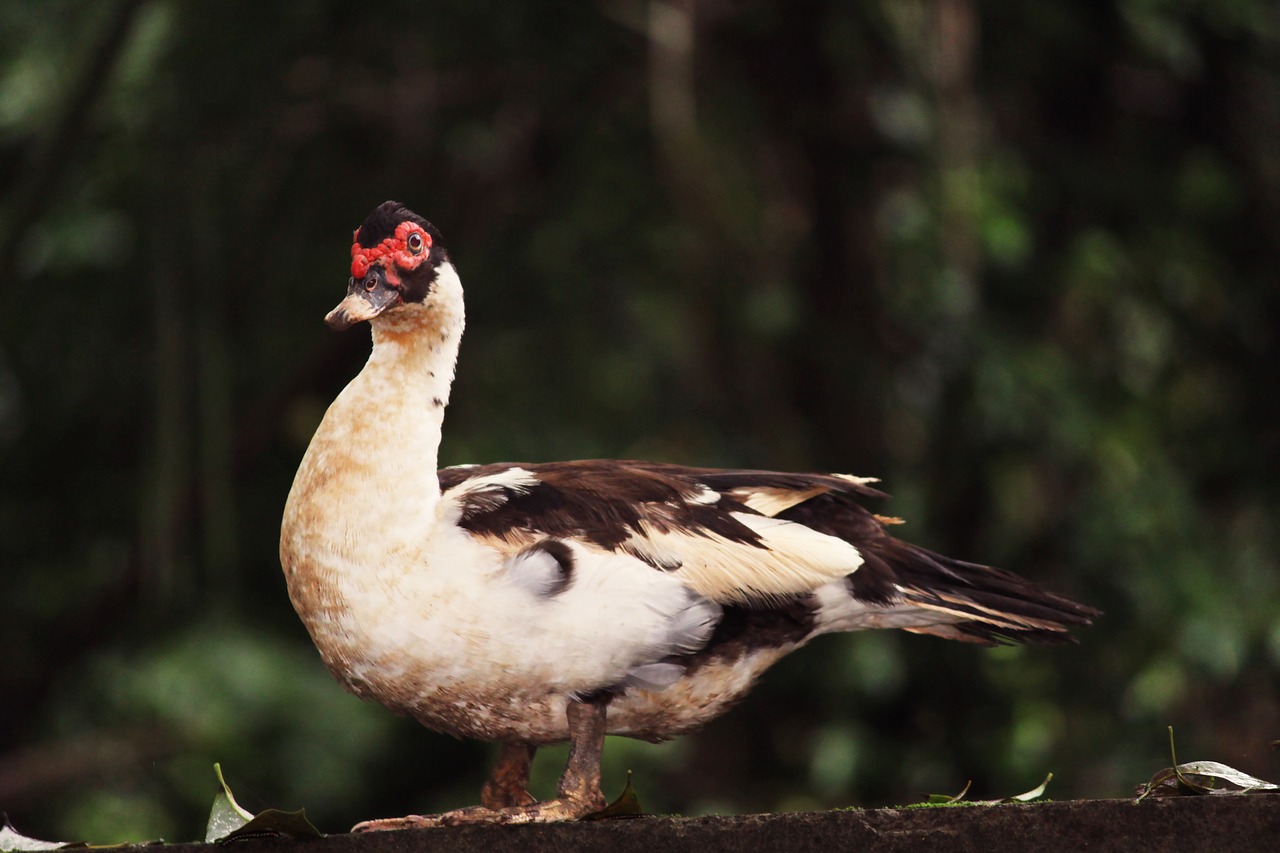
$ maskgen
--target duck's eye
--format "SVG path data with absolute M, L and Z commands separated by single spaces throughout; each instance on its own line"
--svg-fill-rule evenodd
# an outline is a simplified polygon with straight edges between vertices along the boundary
M 415 232 L 409 235 L 406 241 L 406 245 L 409 251 L 415 255 L 421 254 L 424 248 L 424 241 L 421 232 Z

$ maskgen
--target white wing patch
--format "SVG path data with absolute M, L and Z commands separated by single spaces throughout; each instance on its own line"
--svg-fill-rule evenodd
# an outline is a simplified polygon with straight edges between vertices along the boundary
M 874 477 L 865 477 L 847 474 L 833 474 L 832 476 L 846 481 L 858 486 L 866 486 L 871 484 L 880 482 L 880 478 Z
M 467 479 L 450 491 L 451 495 L 456 495 L 459 500 L 463 498 L 486 492 L 508 489 L 521 493 L 526 492 L 541 481 L 531 472 L 519 466 L 494 473 Z
M 745 513 L 732 513 L 733 518 L 761 536 L 760 546 L 735 542 L 709 531 L 659 530 L 642 521 L 642 533 L 634 536 L 624 547 L 640 552 L 679 556 L 682 565 L 671 573 L 701 595 L 721 603 L 754 603 L 806 593 L 855 571 L 863 562 L 861 554 L 849 543 L 793 522 Z
M 686 498 L 687 502 L 691 504 L 708 506 L 714 505 L 720 500 L 721 496 L 718 492 L 703 486 L 699 492 Z
M 514 467 L 495 473 L 467 479 L 444 493 L 440 509 L 442 517 L 449 517 L 454 513 L 461 514 L 465 506 L 469 514 L 495 510 L 509 501 L 509 491 L 522 495 L 541 482 L 532 472 L 522 468 Z
M 756 512 L 766 516 L 772 517 L 792 507 L 833 490 L 829 485 L 818 484 L 806 489 L 796 489 L 781 487 L 759 486 L 743 486 L 729 490 L 727 494 Z M 873 483 L 879 482 L 878 478 L 841 474 L 832 474 L 831 476 L 858 486 L 866 486 Z
M 728 494 L 751 509 L 765 516 L 771 517 L 812 498 L 830 491 L 827 486 L 817 486 L 804 490 L 769 487 L 743 487 L 731 490 Z
M 532 526 L 482 533 L 470 531 L 475 541 L 483 541 L 509 559 L 506 569 L 511 580 L 536 595 L 555 585 L 554 561 L 535 553 L 517 554 L 546 536 L 553 536 L 591 554 L 625 553 L 674 578 L 696 593 L 716 603 L 760 605 L 804 594 L 851 574 L 861 566 L 864 558 L 855 546 L 836 536 L 821 533 L 799 523 L 773 517 L 778 513 L 834 489 L 830 484 L 803 488 L 743 486 L 724 492 L 750 510 L 726 513 L 733 522 L 747 528 L 759 538 L 753 542 L 706 527 L 681 516 L 681 505 L 648 503 L 646 514 L 629 524 L 631 534 L 616 544 L 603 545 L 585 530 L 539 529 L 535 520 Z M 544 482 L 528 469 L 515 467 L 466 480 L 444 493 L 441 510 L 446 521 L 501 509 L 515 495 L 525 494 Z M 702 486 L 684 497 L 684 506 L 713 508 L 722 495 L 718 490 Z M 856 485 L 873 482 L 872 478 L 833 475 Z

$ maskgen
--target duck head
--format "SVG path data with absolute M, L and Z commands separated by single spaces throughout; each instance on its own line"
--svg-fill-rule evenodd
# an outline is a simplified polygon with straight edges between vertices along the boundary
M 351 273 L 345 298 L 325 318 L 327 325 L 336 330 L 346 329 L 358 322 L 373 320 L 407 305 L 420 305 L 428 298 L 438 277 L 441 266 L 449 262 L 440 234 L 433 225 L 398 202 L 387 201 L 377 207 L 355 232 L 351 252 Z

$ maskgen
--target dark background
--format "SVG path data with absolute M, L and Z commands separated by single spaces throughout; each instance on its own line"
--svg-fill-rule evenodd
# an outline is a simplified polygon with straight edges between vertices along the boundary
M 875 510 L 908 518 L 901 535 L 957 556 L 1004 566 L 1107 611 L 1078 647 L 986 650 L 893 632 L 823 638 L 777 666 L 744 704 L 700 733 L 660 747 L 610 739 L 605 788 L 616 794 L 629 767 L 647 808 L 692 813 L 906 803 L 973 782 L 972 797 L 995 797 L 1033 788 L 1052 770 L 1051 797 L 1123 797 L 1168 761 L 1166 726 L 1175 725 L 1181 759 L 1216 759 L 1273 780 L 1280 776 L 1280 685 L 1278 316 L 1280 292 L 1280 12 L 1263 0 L 978 5 L 974 0 L 396 3 L 8 0 L 0 11 L 0 232 L 6 292 L 0 320 L 0 806 L 28 834 L 99 842 L 201 836 L 218 760 L 247 808 L 304 806 L 321 829 L 338 832 L 356 820 L 474 803 L 491 748 L 438 736 L 342 693 L 323 670 L 287 599 L 276 556 L 279 515 L 295 468 L 323 409 L 366 357 L 367 330 L 331 335 L 319 321 L 344 293 L 351 232 L 376 203 L 395 197 L 438 224 L 469 290 L 469 324 L 442 451 L 443 463 L 606 456 L 879 475 L 895 498 Z M 563 752 L 535 767 L 546 795 Z

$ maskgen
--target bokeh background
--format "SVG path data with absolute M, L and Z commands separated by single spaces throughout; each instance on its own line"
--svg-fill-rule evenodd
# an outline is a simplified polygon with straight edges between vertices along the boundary
M 987 650 L 892 632 L 823 638 L 776 667 L 747 702 L 697 735 L 659 746 L 610 739 L 605 787 L 616 794 L 629 768 L 649 810 L 695 813 L 911 803 L 930 791 L 994 797 L 1031 789 L 1052 771 L 1051 797 L 1122 797 L 1168 762 L 1166 726 L 1175 725 L 1181 759 L 1216 759 L 1271 780 L 1280 776 L 1280 574 L 1280 389 L 1280 11 L 1266 0 L 979 4 L 973 0 L 775 3 L 764 0 L 607 0 L 563 3 L 120 0 L 7 0 L 0 9 L 0 228 L 6 297 L 0 316 L 0 804 L 27 834 L 101 842 L 201 836 L 219 762 L 246 807 L 304 807 L 323 831 L 341 831 L 356 820 L 474 803 L 492 748 L 438 736 L 342 693 L 325 672 L 288 603 L 276 554 L 280 512 L 298 460 L 326 404 L 363 363 L 368 331 L 329 334 L 320 318 L 344 294 L 351 232 L 376 203 L 395 197 L 439 224 L 469 290 L 469 327 L 442 450 L 444 463 L 610 456 L 879 475 L 894 498 L 875 510 L 909 519 L 902 535 L 944 552 L 1009 568 L 1107 611 L 1076 647 Z M 540 793 L 550 793 L 563 750 L 536 765 Z

